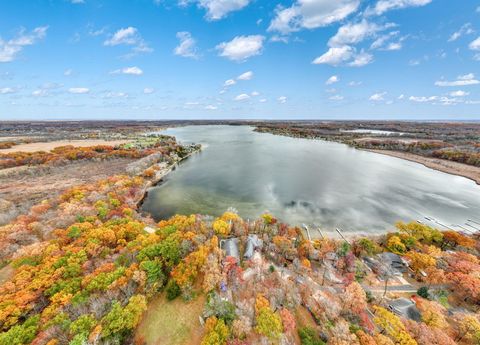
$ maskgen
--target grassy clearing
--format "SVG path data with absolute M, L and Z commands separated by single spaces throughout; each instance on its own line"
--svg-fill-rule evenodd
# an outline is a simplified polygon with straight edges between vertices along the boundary
M 13 276 L 14 272 L 14 268 L 10 265 L 6 265 L 6 266 L 0 269 L 0 284 L 2 284 L 8 280 Z
M 205 296 L 201 295 L 192 301 L 186 302 L 179 298 L 173 301 L 168 301 L 163 294 L 151 302 L 136 332 L 136 337 L 144 339 L 147 345 L 177 345 L 200 344 L 203 333 L 203 327 L 200 325 L 198 317 L 202 312 L 205 302 Z

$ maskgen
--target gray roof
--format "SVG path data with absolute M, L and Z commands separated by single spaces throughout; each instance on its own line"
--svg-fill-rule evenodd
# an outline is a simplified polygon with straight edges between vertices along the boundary
M 229 238 L 231 239 L 221 240 L 221 247 L 225 252 L 226 256 L 230 256 L 235 258 L 240 261 L 240 258 L 238 246 L 238 238 Z
M 389 304 L 389 308 L 395 313 L 400 316 L 411 319 L 417 321 L 421 321 L 421 315 L 414 302 L 406 298 L 397 298 L 399 299 L 392 300 Z
M 249 235 L 246 244 L 246 246 L 244 254 L 244 258 L 250 259 L 253 256 L 255 249 L 261 247 L 263 243 L 262 240 L 259 239 L 257 235 L 253 234 L 254 235 Z

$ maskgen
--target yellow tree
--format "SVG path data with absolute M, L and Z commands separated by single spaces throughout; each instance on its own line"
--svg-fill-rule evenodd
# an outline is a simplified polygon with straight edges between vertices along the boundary
M 384 308 L 375 306 L 374 308 L 375 312 L 375 316 L 374 320 L 375 324 L 384 330 L 387 335 L 393 340 L 396 345 L 418 345 L 417 343 L 411 336 L 407 331 L 404 325 L 400 319 L 395 315 Z

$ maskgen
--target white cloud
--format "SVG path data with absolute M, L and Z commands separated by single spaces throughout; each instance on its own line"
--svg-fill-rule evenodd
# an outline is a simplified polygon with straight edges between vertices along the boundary
M 342 63 L 351 59 L 354 53 L 354 49 L 349 46 L 345 46 L 341 47 L 331 47 L 327 52 L 313 60 L 312 64 L 328 64 L 336 66 Z
M 379 0 L 373 8 L 369 8 L 366 12 L 367 15 L 381 15 L 391 10 L 400 9 L 410 7 L 417 7 L 424 6 L 430 3 L 433 0 Z
M 362 49 L 359 53 L 356 48 L 352 46 L 361 42 L 369 38 L 375 38 L 379 32 L 395 26 L 395 24 L 389 23 L 382 25 L 371 23 L 364 19 L 357 23 L 352 23 L 346 24 L 340 27 L 337 32 L 328 42 L 329 50 L 319 57 L 314 60 L 313 64 L 329 64 L 335 66 L 342 64 L 347 64 L 353 67 L 359 67 L 367 65 L 373 61 L 373 55 Z M 385 43 L 390 35 L 385 35 L 378 39 L 372 44 L 371 49 L 377 48 Z M 391 47 L 398 48 L 397 46 Z
M 32 92 L 32 96 L 37 97 L 44 97 L 49 95 L 49 93 L 47 89 L 37 89 Z
M 217 106 L 213 105 L 209 105 L 205 106 L 205 109 L 208 110 L 217 110 L 218 108 Z
M 208 20 L 218 20 L 223 18 L 232 12 L 240 10 L 247 6 L 250 2 L 250 0 L 180 0 L 179 3 L 181 5 L 186 5 L 195 1 L 199 7 L 204 8 L 207 12 L 206 16 Z
M 184 32 L 179 32 L 175 35 L 179 40 L 179 44 L 174 50 L 174 54 L 177 55 L 184 57 L 194 58 L 198 58 L 197 50 L 196 45 L 196 40 L 192 37 L 190 33 L 186 31 L 182 31 Z
M 128 94 L 124 92 L 114 92 L 111 91 L 107 92 L 101 97 L 105 99 L 120 98 L 127 98 L 128 96 Z
M 354 56 L 354 60 L 349 63 L 349 66 L 356 67 L 361 67 L 373 62 L 373 55 L 363 51 L 361 53 L 357 54 Z
M 16 90 L 10 87 L 3 87 L 5 88 L 0 88 L 0 94 L 8 94 L 15 93 L 16 91 Z
M 457 31 L 455 32 L 449 37 L 448 42 L 452 42 L 455 41 L 461 37 L 461 36 L 466 35 L 472 34 L 476 31 L 472 30 L 471 23 L 466 23 Z
M 329 78 L 328 79 L 325 83 L 327 85 L 329 85 L 339 82 L 339 80 L 340 80 L 338 76 L 334 75 Z
M 344 97 L 340 95 L 339 95 L 334 95 L 328 98 L 331 100 L 338 101 L 340 101 L 344 99 Z
M 400 42 L 390 42 L 385 48 L 384 50 L 391 51 L 400 50 L 402 47 L 402 43 Z
M 76 94 L 86 94 L 90 92 L 90 90 L 89 88 L 81 87 L 76 87 L 72 88 L 69 88 L 68 91 L 69 93 Z
M 227 58 L 234 61 L 241 62 L 253 56 L 261 54 L 263 48 L 263 44 L 265 37 L 261 35 L 252 35 L 248 36 L 237 36 L 232 40 L 228 42 L 223 42 L 216 46 L 216 49 L 220 51 L 219 55 Z
M 27 32 L 23 29 L 19 32 L 17 36 L 7 41 L 5 41 L 0 38 L 0 62 L 10 62 L 15 60 L 18 54 L 22 51 L 25 46 L 30 46 L 36 43 L 41 39 L 45 38 L 48 26 L 44 26 L 42 27 L 38 27 L 31 31 L 32 32 Z
M 232 79 L 229 79 L 224 82 L 224 87 L 227 87 L 232 86 L 236 84 L 236 81 Z
M 352 81 L 347 84 L 352 87 L 353 87 L 361 85 L 363 83 L 360 81 Z
M 298 0 L 290 7 L 284 8 L 280 6 L 277 7 L 275 17 L 271 22 L 268 31 L 277 31 L 283 34 L 286 34 L 304 29 L 313 29 L 325 26 L 344 19 L 357 10 L 361 0 Z
M 403 94 L 399 95 L 397 99 L 400 100 L 402 100 L 406 97 L 404 96 L 406 95 Z
M 123 44 L 126 45 L 134 45 L 138 43 L 139 37 L 138 31 L 136 28 L 132 27 L 126 27 L 128 28 L 124 28 L 120 29 L 113 34 L 109 39 L 104 42 L 104 45 L 109 46 L 114 46 Z
M 73 71 L 72 69 L 68 69 L 64 71 L 64 76 L 71 76 L 73 72 Z
M 453 81 L 448 81 L 442 80 L 434 82 L 436 86 L 445 87 L 464 86 L 480 84 L 480 81 L 476 80 L 474 74 L 472 73 L 468 73 L 470 74 L 462 75 L 457 77 L 457 80 Z
M 478 38 L 473 41 L 469 44 L 469 49 L 477 51 L 480 51 L 480 35 Z
M 131 66 L 133 67 L 127 67 L 120 69 L 112 71 L 111 74 L 119 74 L 136 75 L 141 75 L 143 74 L 143 70 L 136 66 Z
M 151 94 L 155 92 L 155 89 L 149 87 L 145 87 L 147 88 L 144 88 L 143 93 L 146 94 Z
M 384 101 L 384 97 L 386 94 L 386 92 L 381 92 L 383 93 L 376 93 L 370 96 L 369 99 L 371 101 L 379 102 L 380 101 Z
M 260 93 L 256 91 L 252 91 L 254 92 L 251 92 L 251 96 L 254 97 L 261 95 L 260 94 Z
M 237 101 L 241 101 L 249 99 L 250 97 L 249 95 L 244 93 L 245 94 L 240 94 L 235 97 L 234 100 Z
M 436 100 L 439 98 L 436 96 L 432 96 L 428 97 L 422 96 L 410 96 L 409 99 L 410 101 L 422 103 L 431 102 Z
M 277 98 L 277 101 L 282 104 L 285 104 L 287 101 L 287 97 L 285 96 L 281 96 Z
M 138 31 L 138 29 L 130 26 L 130 27 L 120 29 L 113 34 L 110 38 L 104 41 L 104 46 L 111 46 L 124 45 L 133 46 L 133 54 L 144 53 L 149 53 L 153 51 L 143 39 Z
M 461 90 L 456 90 L 458 91 L 454 91 L 448 94 L 452 97 L 464 97 L 469 95 L 471 93 Z
M 253 73 L 252 71 L 248 71 L 242 74 L 237 77 L 238 80 L 250 80 L 252 79 L 254 74 Z
M 410 96 L 409 99 L 410 101 L 420 103 L 430 103 L 434 105 L 438 105 L 449 106 L 454 105 L 465 102 L 462 98 L 458 98 L 452 97 L 454 98 L 435 96 Z
M 71 0 L 69 1 L 73 4 L 84 4 L 85 2 L 85 0 Z
M 259 100 L 260 103 L 264 103 L 267 102 L 267 99 L 263 98 Z
M 356 23 L 351 23 L 344 25 L 340 27 L 335 35 L 329 40 L 328 45 L 331 47 L 348 45 L 355 44 L 359 43 L 367 38 L 375 36 L 379 32 L 391 27 L 395 25 L 392 24 L 380 25 L 373 23 L 368 22 L 368 21 L 364 19 L 360 22 Z

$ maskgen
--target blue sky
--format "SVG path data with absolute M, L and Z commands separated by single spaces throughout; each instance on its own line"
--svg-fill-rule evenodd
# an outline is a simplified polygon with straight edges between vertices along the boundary
M 480 0 L 298 0 L 278 1 L 248 0 L 16 0 L 0 0 L 0 120 L 23 119 L 221 119 L 229 118 L 254 119 L 480 119 Z

